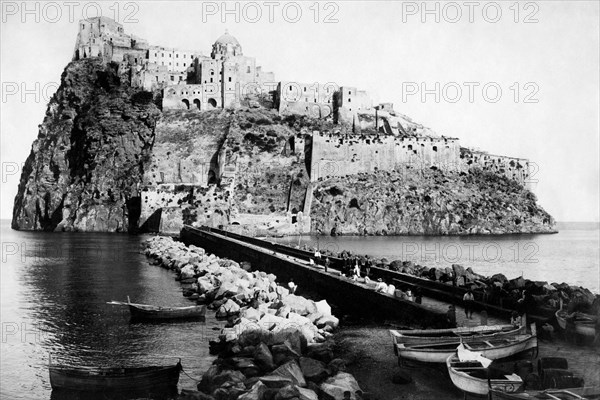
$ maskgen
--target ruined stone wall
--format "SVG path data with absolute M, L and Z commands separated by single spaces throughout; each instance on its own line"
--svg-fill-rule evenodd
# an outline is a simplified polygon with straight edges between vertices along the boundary
M 187 85 L 182 84 L 170 86 L 163 91 L 163 110 L 208 110 L 222 107 L 222 99 L 219 93 L 214 93 L 214 86 L 201 84 Z
M 290 113 L 309 116 L 315 118 L 322 118 L 329 117 L 333 112 L 334 94 L 338 87 L 334 84 L 313 84 L 284 81 L 279 83 L 276 92 L 276 105 L 280 113 L 284 114 Z
M 525 159 L 505 156 L 495 155 L 479 151 L 473 151 L 465 148 L 461 148 L 461 160 L 464 169 L 471 169 L 478 168 L 485 172 L 489 172 L 512 179 L 524 185 L 529 189 L 530 167 L 529 160 Z
M 319 180 L 368 172 L 397 170 L 408 165 L 417 167 L 421 166 L 428 168 L 434 165 L 442 169 L 455 170 L 460 169 L 460 147 L 458 141 L 454 139 L 434 138 L 404 138 L 392 136 L 325 135 L 320 133 L 315 133 L 312 138 L 311 163 L 311 181 L 314 182 Z

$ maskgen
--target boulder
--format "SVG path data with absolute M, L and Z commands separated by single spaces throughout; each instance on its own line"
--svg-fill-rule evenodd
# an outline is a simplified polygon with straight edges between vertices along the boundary
M 452 264 L 452 270 L 456 278 L 461 277 L 465 277 L 466 275 L 466 271 L 464 267 L 458 264 Z
M 273 356 L 273 360 L 276 365 L 281 365 L 288 362 L 293 360 L 297 360 L 300 356 L 297 352 L 292 349 L 291 345 L 287 340 L 283 344 L 279 344 L 271 346 L 271 352 Z
M 200 294 L 204 294 L 214 290 L 215 288 L 211 281 L 205 277 L 201 277 L 197 279 L 198 291 Z
M 186 389 L 182 389 L 182 390 L 178 397 L 177 396 L 177 400 L 214 400 L 214 397 L 199 391 L 195 391 Z M 245 399 L 248 400 L 252 400 L 250 399 Z
M 297 386 L 293 385 L 287 385 L 280 389 L 274 398 L 274 400 L 285 400 L 298 399 L 300 395 L 300 393 Z
M 287 328 L 276 332 L 273 336 L 273 344 L 282 344 L 288 342 L 296 353 L 300 355 L 306 351 L 307 344 L 307 340 L 300 330 L 293 328 Z
M 318 312 L 314 312 L 316 313 L 312 313 L 306 316 L 310 321 L 310 322 L 314 324 L 317 320 L 323 316 L 323 314 Z
M 318 400 L 318 396 L 316 392 L 313 390 L 308 388 L 304 388 L 298 387 L 300 388 L 297 388 L 299 392 L 299 397 L 298 395 L 299 400 Z
M 287 317 L 288 320 L 292 323 L 300 327 L 304 325 L 311 324 L 312 326 L 312 322 L 306 317 L 301 315 L 294 312 L 290 312 Z
M 350 398 L 356 400 L 357 400 L 356 392 L 361 390 L 357 382 L 353 376 L 344 372 L 340 372 L 334 376 L 329 378 L 319 386 L 323 394 L 323 398 L 328 399 L 344 399 L 344 392 L 349 391 L 351 394 Z
M 288 306 L 283 306 L 279 308 L 275 314 L 276 316 L 284 318 L 288 318 L 289 313 L 291 312 L 291 308 Z
M 259 321 L 262 316 L 261 312 L 255 308 L 249 307 L 248 308 L 244 308 L 240 313 L 240 317 L 242 317 L 255 322 Z
M 261 342 L 269 345 L 273 343 L 273 333 L 269 331 L 262 329 L 258 329 L 254 330 L 246 330 L 240 334 L 238 338 L 238 342 L 241 347 L 252 346 L 258 346 Z
M 339 325 L 339 319 L 334 316 L 330 315 L 328 316 L 324 316 L 318 319 L 315 324 L 318 328 L 323 328 L 324 326 L 328 326 L 332 328 L 332 329 L 336 329 Z
M 292 380 L 291 378 L 278 375 L 267 375 L 259 378 L 259 380 L 268 388 L 281 388 L 286 386 L 292 384 Z
M 212 365 L 203 375 L 201 380 L 199 384 L 197 385 L 197 389 L 205 393 L 209 393 L 212 392 L 212 383 L 214 379 L 220 372 L 220 368 L 216 365 Z
M 307 346 L 307 356 L 314 359 L 321 361 L 325 363 L 329 363 L 333 358 L 333 352 L 328 344 L 318 344 L 312 343 Z
M 267 389 L 266 385 L 259 380 L 259 381 L 254 384 L 250 389 L 249 391 L 245 393 L 238 397 L 238 400 L 262 400 L 264 394 Z
M 213 377 L 211 384 L 211 391 L 213 391 L 217 388 L 222 386 L 226 384 L 231 384 L 229 385 L 240 383 L 243 385 L 243 383 L 247 378 L 239 371 L 229 370 L 225 370 L 220 372 L 220 373 Z
M 317 312 L 317 309 L 314 302 L 303 297 L 292 294 L 284 297 L 282 301 L 285 306 L 289 306 L 292 311 L 303 316 L 309 315 L 309 314 Z
M 323 315 L 332 315 L 331 311 L 331 307 L 327 302 L 326 300 L 322 300 L 320 301 L 315 303 L 316 308 L 318 313 L 320 313 Z
M 299 365 L 303 375 L 307 380 L 312 381 L 318 383 L 324 380 L 329 376 L 329 372 L 328 372 L 324 363 L 320 361 L 305 357 L 301 357 L 299 360 Z
M 266 372 L 272 371 L 276 366 L 273 359 L 273 356 L 267 345 L 265 343 L 261 343 L 256 346 L 254 354 L 254 360 L 256 364 L 262 370 Z
M 217 319 L 218 318 L 223 318 L 232 316 L 238 314 L 240 310 L 240 306 L 237 303 L 230 299 L 228 299 L 224 304 L 220 306 L 216 314 Z
M 298 364 L 295 360 L 293 360 L 282 365 L 273 371 L 271 375 L 284 377 L 285 378 L 290 379 L 293 384 L 302 387 L 306 387 L 306 381 Z
M 283 318 L 267 313 L 257 323 L 263 328 L 275 332 L 287 328 L 290 323 L 287 319 Z
M 219 288 L 218 289 L 215 295 L 215 299 L 217 300 L 228 297 L 235 296 L 238 292 L 238 286 L 231 282 L 223 282 Z

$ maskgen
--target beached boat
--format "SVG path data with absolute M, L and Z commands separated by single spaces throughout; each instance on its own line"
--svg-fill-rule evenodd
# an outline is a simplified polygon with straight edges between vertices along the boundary
M 180 319 L 204 319 L 206 312 L 206 305 L 198 306 L 172 307 L 162 307 L 150 305 L 131 303 L 128 297 L 128 302 L 111 301 L 107 304 L 120 305 L 126 305 L 129 307 L 132 319 L 139 320 L 158 321 Z
M 513 325 L 491 325 L 488 326 L 462 327 L 443 329 L 409 330 L 390 330 L 390 334 L 392 338 L 394 346 L 401 343 L 408 344 L 426 344 L 438 342 L 446 342 L 458 340 L 469 341 L 487 338 L 494 338 L 506 336 L 512 336 L 526 333 L 526 327 Z
M 579 388 L 557 389 L 535 390 L 534 391 L 528 390 L 513 392 L 508 392 L 503 391 L 499 388 L 494 388 L 490 389 L 490 400 L 536 400 L 540 399 L 555 400 L 595 400 L 600 399 L 600 387 L 581 387 Z
M 535 324 L 532 324 L 532 334 L 519 334 L 511 336 L 492 338 L 487 338 L 461 342 L 460 338 L 451 341 L 426 344 L 407 344 L 401 343 L 396 345 L 397 353 L 400 362 L 407 360 L 431 363 L 444 363 L 449 357 L 455 353 L 459 345 L 463 344 L 466 349 L 472 351 L 481 353 L 485 357 L 493 360 L 508 357 L 532 349 L 537 349 L 537 338 L 535 328 Z
M 576 312 L 572 321 L 574 325 L 575 331 L 578 334 L 589 337 L 595 337 L 596 333 L 596 317 L 584 313 Z M 566 330 L 569 315 L 567 311 L 561 308 L 555 314 L 557 322 L 561 329 Z
M 49 364 L 50 383 L 53 389 L 90 392 L 103 391 L 112 391 L 116 392 L 127 391 L 143 391 L 153 389 L 177 389 L 179 374 L 182 369 L 180 361 L 175 366 L 124 367 L 80 367 L 56 365 Z
M 446 364 L 450 378 L 455 386 L 463 392 L 483 396 L 488 395 L 491 388 L 500 390 L 505 393 L 515 392 L 520 390 L 524 384 L 521 378 L 515 374 L 506 374 L 505 372 L 484 366 L 482 362 L 477 360 L 460 361 L 458 354 L 452 354 L 446 360 Z

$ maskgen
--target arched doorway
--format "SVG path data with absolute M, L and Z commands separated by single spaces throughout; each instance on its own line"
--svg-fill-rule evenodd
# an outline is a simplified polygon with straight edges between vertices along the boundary
M 188 100 L 187 99 L 183 99 L 182 102 L 185 106 L 185 108 L 189 110 L 190 108 L 190 104 Z
M 200 110 L 201 110 L 201 103 L 199 99 L 194 99 L 193 102 L 197 109 Z
M 213 98 L 209 98 L 208 101 L 209 108 L 216 108 L 217 106 L 217 101 Z
M 209 170 L 208 175 L 208 184 L 215 184 L 217 183 L 216 176 L 215 172 L 213 170 Z

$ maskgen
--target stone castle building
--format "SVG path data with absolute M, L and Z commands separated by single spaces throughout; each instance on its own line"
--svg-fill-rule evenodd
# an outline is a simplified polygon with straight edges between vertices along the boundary
M 458 139 L 441 136 L 395 111 L 392 103 L 375 104 L 367 92 L 351 86 L 339 86 L 334 83 L 303 83 L 275 80 L 274 73 L 263 71 L 254 58 L 244 55 L 240 42 L 227 31 L 215 41 L 208 56 L 197 50 L 185 50 L 152 45 L 143 39 L 125 33 L 122 25 L 108 18 L 99 17 L 80 21 L 74 59 L 100 57 L 106 62 L 118 63 L 120 75 L 129 77 L 131 85 L 148 91 L 162 92 L 162 110 L 189 110 L 199 112 L 212 109 L 241 107 L 246 100 L 261 94 L 271 97 L 273 106 L 281 114 L 305 115 L 317 118 L 330 118 L 341 127 L 332 133 L 310 132 L 295 137 L 295 150 L 304 160 L 310 181 L 306 189 L 303 211 L 305 222 L 300 232 L 309 232 L 312 192 L 321 180 L 368 172 L 396 170 L 408 165 L 424 168 L 434 167 L 451 171 L 466 171 L 477 168 L 507 177 L 528 186 L 530 171 L 528 160 L 494 155 L 461 147 Z M 191 202 L 190 198 L 206 203 L 215 197 L 216 186 L 223 188 L 231 199 L 234 195 L 237 170 L 245 170 L 227 157 L 231 150 L 216 138 L 206 137 L 192 159 L 173 162 L 166 148 L 162 157 L 160 148 L 153 154 L 156 171 L 149 171 L 143 192 L 142 222 L 151 220 L 156 213 L 178 215 L 162 221 L 180 221 L 168 228 L 162 226 L 159 230 L 176 232 L 181 226 L 182 203 Z M 297 218 L 291 215 L 233 213 L 218 222 L 205 222 L 209 224 L 268 224 Z

